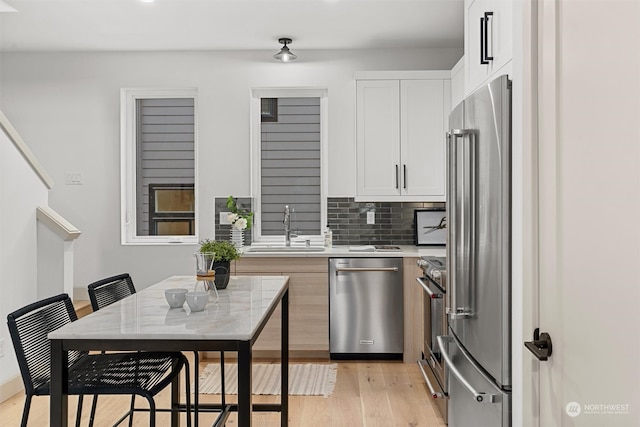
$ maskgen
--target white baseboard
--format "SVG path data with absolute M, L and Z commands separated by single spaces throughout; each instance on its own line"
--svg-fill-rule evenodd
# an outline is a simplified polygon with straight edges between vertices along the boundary
M 14 396 L 15 394 L 24 392 L 24 388 L 22 380 L 20 376 L 15 376 L 0 385 L 0 403 L 5 401 Z

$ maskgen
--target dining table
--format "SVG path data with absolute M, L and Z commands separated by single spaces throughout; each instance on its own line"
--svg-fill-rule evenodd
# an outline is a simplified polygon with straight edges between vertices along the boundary
M 248 427 L 252 425 L 252 411 L 280 412 L 281 426 L 287 426 L 288 412 L 288 337 L 289 301 L 287 276 L 234 276 L 230 278 L 228 286 L 212 294 L 204 310 L 199 312 L 192 312 L 186 302 L 182 308 L 170 308 L 163 293 L 166 289 L 184 288 L 190 291 L 201 287 L 195 276 L 172 276 L 49 333 L 51 345 L 51 372 L 50 427 L 68 426 L 68 350 L 95 351 L 237 351 L 238 375 L 238 398 L 235 404 L 208 405 L 207 409 L 221 412 L 215 425 L 223 425 L 230 412 L 237 412 L 237 426 Z M 279 403 L 252 404 L 252 347 L 279 304 L 281 308 L 281 395 Z M 180 411 L 187 409 L 180 401 L 179 375 L 171 386 L 171 427 L 180 425 Z

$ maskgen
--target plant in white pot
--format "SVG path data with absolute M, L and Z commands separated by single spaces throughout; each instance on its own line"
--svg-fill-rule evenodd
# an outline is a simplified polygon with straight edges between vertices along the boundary
M 240 258 L 240 253 L 236 247 L 231 242 L 224 240 L 215 240 L 205 239 L 200 242 L 200 253 L 205 254 L 214 254 L 208 259 L 213 259 L 210 269 L 215 271 L 215 276 L 214 281 L 217 289 L 225 289 L 228 284 L 230 273 L 230 262 Z

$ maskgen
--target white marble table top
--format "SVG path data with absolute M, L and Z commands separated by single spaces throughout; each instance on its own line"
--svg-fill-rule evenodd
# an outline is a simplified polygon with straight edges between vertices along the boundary
M 203 312 L 191 312 L 187 304 L 181 308 L 171 309 L 165 299 L 164 290 L 174 288 L 185 288 L 192 291 L 196 283 L 195 276 L 173 276 L 96 312 L 90 314 L 49 334 L 49 339 L 68 339 L 143 340 L 148 339 L 159 340 L 249 340 L 272 307 L 276 306 L 288 285 L 288 276 L 243 276 L 231 277 L 227 288 L 219 291 L 219 300 L 215 303 L 215 293 Z

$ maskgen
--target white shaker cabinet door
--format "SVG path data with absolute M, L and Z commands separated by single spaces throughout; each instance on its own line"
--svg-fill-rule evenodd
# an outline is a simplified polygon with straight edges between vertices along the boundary
M 513 7 L 512 0 L 465 0 L 465 30 L 464 34 L 465 52 L 465 94 L 470 94 L 483 84 L 497 76 L 500 69 L 512 59 L 513 53 Z
M 357 191 L 359 196 L 400 196 L 400 118 L 399 97 L 400 85 L 398 80 L 364 80 L 357 82 L 356 138 L 357 160 Z
M 401 194 L 411 196 L 429 196 L 429 200 L 433 201 L 444 200 L 445 194 L 445 112 L 450 109 L 444 102 L 450 98 L 444 94 L 449 91 L 449 81 L 439 80 L 401 80 L 401 122 L 400 126 L 401 142 Z

